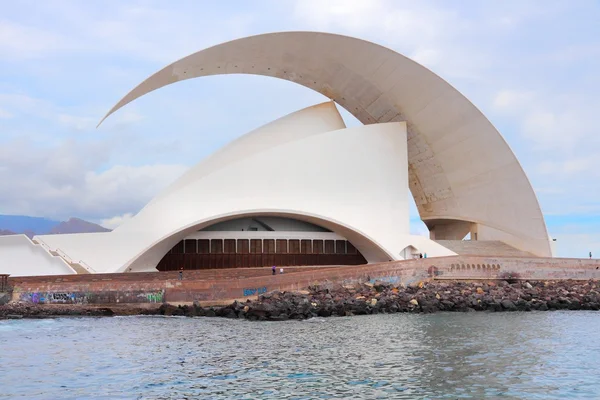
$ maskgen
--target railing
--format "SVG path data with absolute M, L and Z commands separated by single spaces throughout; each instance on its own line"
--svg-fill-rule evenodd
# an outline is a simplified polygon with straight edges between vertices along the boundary
M 39 239 L 36 239 L 36 244 L 40 245 L 43 248 L 52 255 L 55 253 L 60 257 L 66 262 L 71 265 L 76 264 L 80 265 L 83 269 L 90 273 L 97 273 L 94 269 L 82 260 L 76 261 L 67 254 L 62 249 L 58 248 L 52 250 L 46 243 Z
M 80 260 L 79 259 L 78 264 L 81 265 L 91 273 L 95 273 L 96 271 L 88 264 L 82 260 Z
M 58 254 L 66 261 L 70 264 L 78 264 L 90 273 L 94 273 L 97 272 L 86 263 L 83 260 L 75 261 L 69 256 L 62 250 L 62 249 L 58 248 L 54 251 Z
M 50 252 L 51 250 L 49 246 L 44 242 L 38 239 L 37 238 L 35 243 L 36 243 L 46 250 L 46 251 Z

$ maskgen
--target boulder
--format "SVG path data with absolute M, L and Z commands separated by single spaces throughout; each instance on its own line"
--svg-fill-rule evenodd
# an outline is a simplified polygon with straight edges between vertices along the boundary
M 212 307 L 208 309 L 207 309 L 205 313 L 205 316 L 208 317 L 215 317 L 216 315 L 215 311 Z
M 502 307 L 503 308 L 508 311 L 516 311 L 517 309 L 516 305 L 510 300 L 504 300 L 500 303 Z
M 268 319 L 275 321 L 284 321 L 289 319 L 289 317 L 287 314 L 283 314 L 283 313 L 276 316 L 272 316 Z
M 332 313 L 330 309 L 324 308 L 320 308 L 322 309 L 318 310 L 317 315 L 320 317 L 328 317 L 332 315 Z

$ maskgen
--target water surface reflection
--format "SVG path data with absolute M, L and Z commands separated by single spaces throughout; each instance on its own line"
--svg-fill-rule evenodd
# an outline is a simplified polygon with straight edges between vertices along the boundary
M 595 336 L 600 327 L 600 314 L 592 312 L 489 313 L 414 315 L 404 314 L 257 323 L 238 320 L 140 317 L 6 321 L 0 321 L 0 398 L 46 399 L 51 398 L 92 399 L 127 398 L 151 399 L 186 398 L 238 399 L 275 398 L 300 399 L 317 398 L 396 399 L 411 398 L 453 399 L 460 398 L 600 398 L 600 345 Z

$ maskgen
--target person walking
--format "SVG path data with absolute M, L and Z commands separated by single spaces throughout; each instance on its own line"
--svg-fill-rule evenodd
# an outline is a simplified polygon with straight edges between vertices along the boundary
M 590 260 L 592 257 L 592 253 L 590 250 L 589 255 Z
M 183 278 L 183 267 L 181 267 L 179 271 L 179 280 L 181 281 Z
M 272 266 L 272 275 L 276 275 L 276 266 Z
M 283 274 L 284 273 L 284 269 L 282 268 L 280 268 L 280 274 Z

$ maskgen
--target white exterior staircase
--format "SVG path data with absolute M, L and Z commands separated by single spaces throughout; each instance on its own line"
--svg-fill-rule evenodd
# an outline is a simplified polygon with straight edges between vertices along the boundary
M 96 271 L 88 265 L 82 260 L 75 261 L 59 248 L 55 249 L 50 248 L 43 240 L 36 236 L 32 240 L 33 243 L 40 246 L 46 250 L 52 256 L 61 258 L 65 262 L 78 274 L 86 274 L 95 273 Z

